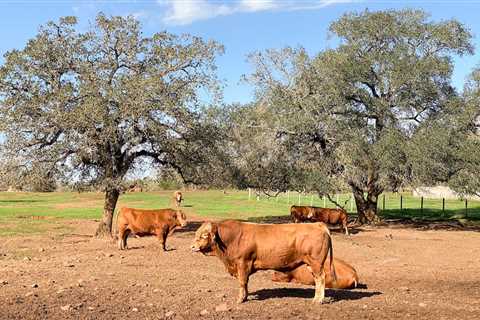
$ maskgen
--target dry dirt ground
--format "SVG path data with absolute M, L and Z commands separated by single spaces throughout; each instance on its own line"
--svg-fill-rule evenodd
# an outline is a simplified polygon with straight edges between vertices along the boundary
M 480 232 L 473 231 L 417 230 L 409 228 L 364 228 L 349 237 L 334 231 L 334 255 L 348 261 L 357 269 L 361 281 L 367 288 L 352 290 L 326 290 L 331 302 L 320 305 L 312 304 L 313 288 L 296 284 L 284 284 L 270 282 L 271 272 L 260 272 L 250 277 L 248 302 L 238 305 L 234 303 L 238 288 L 236 280 L 228 275 L 218 258 L 190 252 L 190 245 L 199 222 L 191 222 L 185 230 L 173 234 L 166 242 L 172 251 L 162 252 L 155 238 L 129 238 L 130 250 L 118 251 L 114 243 L 91 238 L 97 224 L 93 221 L 69 221 L 74 234 L 0 238 L 0 319 L 354 319 L 480 319 Z

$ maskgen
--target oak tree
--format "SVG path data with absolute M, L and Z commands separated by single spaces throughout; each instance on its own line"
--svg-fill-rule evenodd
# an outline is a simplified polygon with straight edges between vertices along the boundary
M 103 215 L 96 232 L 97 236 L 109 235 L 111 231 L 112 217 L 118 199 L 121 182 L 129 171 L 139 167 L 146 160 L 157 165 L 175 169 L 186 182 L 199 181 L 205 177 L 202 168 L 208 165 L 209 151 L 216 146 L 217 131 L 215 124 L 203 111 L 201 97 L 210 92 L 214 98 L 218 92 L 215 59 L 224 50 L 218 43 L 187 35 L 176 35 L 163 31 L 149 36 L 142 35 L 140 23 L 134 17 L 107 16 L 100 13 L 87 31 L 79 31 L 76 17 L 65 17 L 56 22 L 50 22 L 40 28 L 38 34 L 21 49 L 12 50 L 5 54 L 5 61 L 0 68 L 0 115 L 5 136 L 5 147 L 10 157 L 19 156 L 32 162 L 41 164 L 66 175 L 72 183 L 94 184 L 105 189 L 105 201 Z

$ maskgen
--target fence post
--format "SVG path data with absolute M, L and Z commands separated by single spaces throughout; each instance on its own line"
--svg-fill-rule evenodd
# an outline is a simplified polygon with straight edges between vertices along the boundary
M 445 198 L 442 198 L 442 216 L 444 214 L 445 210 Z
M 299 191 L 298 196 L 298 203 L 300 206 L 301 202 L 301 194 Z
M 421 213 L 423 216 L 423 213 L 424 199 L 422 195 L 421 200 Z
M 248 200 L 251 200 L 251 188 L 248 188 L 249 195 L 248 196 Z
M 288 189 L 287 192 L 287 204 L 290 204 L 290 194 Z
M 337 193 L 336 198 L 336 202 L 338 205 L 339 201 L 339 196 Z M 335 204 L 336 208 L 338 208 L 337 204 L 336 206 Z
M 466 197 L 465 199 L 465 216 L 467 219 L 468 215 L 468 201 Z
M 400 195 L 400 210 L 403 210 L 403 195 Z
M 326 198 L 324 194 L 323 199 L 323 207 L 326 208 Z
M 313 206 L 313 193 L 311 196 L 310 206 Z
M 383 195 L 383 202 L 382 206 L 383 210 L 382 208 L 383 212 L 385 209 L 385 195 Z

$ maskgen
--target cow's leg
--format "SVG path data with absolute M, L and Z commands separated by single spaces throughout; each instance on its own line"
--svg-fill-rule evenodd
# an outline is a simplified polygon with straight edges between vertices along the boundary
M 348 236 L 349 235 L 347 223 L 347 219 L 344 219 L 342 223 L 343 224 L 343 228 L 345 232 L 345 234 Z
M 313 300 L 313 302 L 320 303 L 322 303 L 324 299 L 325 295 L 325 272 L 323 268 L 320 274 L 321 275 L 315 274 L 314 273 L 315 287 L 315 296 Z
M 237 264 L 237 273 L 240 287 L 239 290 L 239 294 L 238 296 L 237 303 L 241 303 L 247 300 L 248 292 L 248 280 L 251 270 L 251 263 L 247 262 L 242 262 Z
M 124 248 L 124 240 L 123 242 L 124 235 L 126 231 L 126 226 L 122 225 L 120 226 L 118 226 L 118 248 L 121 250 L 125 249 Z
M 167 251 L 166 246 L 166 241 L 169 231 L 169 229 L 167 225 L 165 225 L 161 228 L 157 230 L 157 236 L 159 240 L 162 247 L 163 251 Z
M 311 271 L 313 275 L 315 283 L 315 295 L 312 302 L 317 303 L 322 303 L 324 299 L 325 295 L 325 272 L 323 264 L 319 260 L 310 258 L 306 261 L 309 271 Z
M 127 239 L 131 231 L 131 230 L 127 228 L 123 230 L 121 231 L 123 232 L 119 233 L 119 244 L 120 250 L 123 250 L 127 248 Z

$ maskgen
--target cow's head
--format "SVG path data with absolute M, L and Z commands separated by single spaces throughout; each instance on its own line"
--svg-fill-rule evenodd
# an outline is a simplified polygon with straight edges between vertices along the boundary
M 214 223 L 208 222 L 204 222 L 197 230 L 195 234 L 195 238 L 193 243 L 191 247 L 192 251 L 197 252 L 202 252 L 203 254 L 207 254 L 212 253 L 214 245 L 218 237 L 218 231 L 217 227 Z
M 177 202 L 181 202 L 182 198 L 182 194 L 181 192 L 177 192 L 176 191 L 175 196 Z
M 311 210 L 308 210 L 307 216 L 306 214 L 307 219 L 312 219 L 314 216 L 313 210 L 309 209 Z
M 186 216 L 184 212 L 180 210 L 178 210 L 177 212 L 176 210 L 175 217 L 177 226 L 185 227 L 187 224 L 187 220 Z

